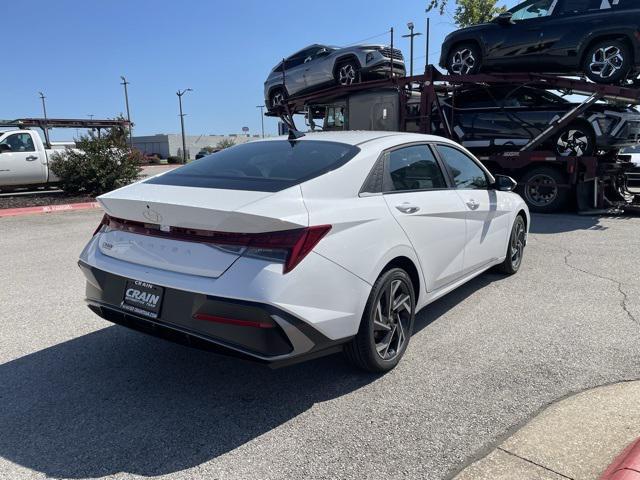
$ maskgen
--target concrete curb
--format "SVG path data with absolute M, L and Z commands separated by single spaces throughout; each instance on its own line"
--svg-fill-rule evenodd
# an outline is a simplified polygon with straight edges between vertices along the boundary
M 101 208 L 98 202 L 86 202 L 84 203 L 79 203 L 56 205 L 39 206 L 5 209 L 0 209 L 0 218 L 5 217 L 10 217 L 46 213 L 50 213 L 63 211 L 82 210 L 97 208 Z
M 638 438 L 625 449 L 611 464 L 605 471 L 599 479 L 600 480 L 640 480 L 640 438 Z

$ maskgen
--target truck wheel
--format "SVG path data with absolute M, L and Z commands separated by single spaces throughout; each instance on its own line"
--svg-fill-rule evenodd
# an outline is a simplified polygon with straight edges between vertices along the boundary
M 591 80 L 597 83 L 610 84 L 618 84 L 626 79 L 632 66 L 633 60 L 632 55 L 628 46 L 625 42 L 618 40 L 611 39 L 601 41 L 596 43 L 587 50 L 583 63 L 583 69 L 586 76 Z
M 482 60 L 480 51 L 477 45 L 473 43 L 463 43 L 452 48 L 449 53 L 447 59 L 447 69 L 450 74 L 455 75 L 470 75 L 478 73 L 481 68 L 481 64 Z
M 553 146 L 556 153 L 560 156 L 566 157 L 571 156 L 589 156 L 594 154 L 595 150 L 595 135 L 592 128 L 578 122 L 569 125 L 554 137 Z
M 405 352 L 412 334 L 415 316 L 415 295 L 411 279 L 405 271 L 399 268 L 393 268 L 383 273 L 374 284 L 367 302 L 356 338 L 344 346 L 344 352 L 348 360 L 357 367 L 370 372 L 383 373 L 391 370 L 398 364 Z
M 360 68 L 355 60 L 347 60 L 347 61 L 340 63 L 336 68 L 334 75 L 336 81 L 339 85 L 344 86 L 348 86 L 360 82 L 361 78 Z
M 531 211 L 541 213 L 550 213 L 558 211 L 566 207 L 569 197 L 569 189 L 561 186 L 567 184 L 567 178 L 563 173 L 554 168 L 542 166 L 534 168 L 525 174 L 521 181 L 524 189 L 523 196 Z

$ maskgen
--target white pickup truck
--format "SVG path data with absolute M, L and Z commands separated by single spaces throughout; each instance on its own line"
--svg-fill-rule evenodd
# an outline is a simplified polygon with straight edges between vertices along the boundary
M 8 130 L 0 133 L 0 190 L 8 190 L 24 186 L 46 186 L 55 184 L 58 179 L 50 170 L 49 166 L 52 154 L 57 151 L 63 151 L 66 146 L 72 147 L 76 144 L 72 142 L 66 143 L 60 142 L 52 143 L 50 148 L 46 148 L 39 134 L 33 130 Z

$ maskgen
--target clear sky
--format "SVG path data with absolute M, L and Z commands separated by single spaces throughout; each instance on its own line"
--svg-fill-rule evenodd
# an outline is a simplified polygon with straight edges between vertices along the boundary
M 224 1 L 186 0 L 179 1 L 151 0 L 34 0 L 2 2 L 2 67 L 0 71 L 0 115 L 2 119 L 43 116 L 38 91 L 45 92 L 49 117 L 113 117 L 125 111 L 120 75 L 125 75 L 129 81 L 130 108 L 136 134 L 178 133 L 180 129 L 176 89 L 194 88 L 183 97 L 187 135 L 239 133 L 244 125 L 254 134 L 261 132 L 258 105 L 263 103 L 263 82 L 272 67 L 282 58 L 311 43 L 346 45 L 364 40 L 385 43 L 389 41 L 388 29 L 393 26 L 396 32 L 395 43 L 409 57 L 408 40 L 399 37 L 407 32 L 406 22 L 415 21 L 416 31 L 425 32 L 425 0 L 341 0 L 283 1 L 263 0 Z M 443 36 L 455 28 L 450 13 L 442 17 L 434 12 L 431 16 L 431 60 L 436 64 Z M 424 37 L 417 37 L 415 51 L 415 72 L 423 69 L 425 50 Z M 266 133 L 276 133 L 276 120 L 265 118 Z M 450 0 L 449 13 L 454 11 L 454 0 Z M 511 6 L 518 2 L 507 0 L 503 4 Z

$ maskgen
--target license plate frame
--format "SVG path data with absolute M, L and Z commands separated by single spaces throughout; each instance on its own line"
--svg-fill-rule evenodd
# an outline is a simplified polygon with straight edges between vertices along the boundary
M 158 319 L 160 315 L 164 294 L 164 288 L 147 282 L 137 280 L 127 279 L 121 304 L 121 308 L 134 314 L 140 315 L 149 318 Z

